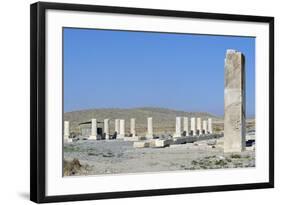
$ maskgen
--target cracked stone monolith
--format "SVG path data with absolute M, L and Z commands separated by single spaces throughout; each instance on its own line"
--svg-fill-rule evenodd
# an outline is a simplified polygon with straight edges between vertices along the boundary
M 224 97 L 224 152 L 242 152 L 245 148 L 245 62 L 244 55 L 240 52 L 233 50 L 227 50 L 226 54 L 225 63 L 225 74 Z

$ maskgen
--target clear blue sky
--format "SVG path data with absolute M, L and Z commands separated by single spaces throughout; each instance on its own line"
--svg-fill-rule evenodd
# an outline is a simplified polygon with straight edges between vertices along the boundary
M 179 110 L 209 112 L 213 114 L 222 116 L 224 108 L 224 62 L 226 49 L 234 49 L 244 53 L 246 60 L 246 100 L 247 118 L 255 115 L 255 38 L 247 37 L 216 36 L 206 35 L 177 34 L 142 32 L 118 31 L 64 28 L 64 112 L 93 108 L 129 108 L 149 106 L 168 108 Z

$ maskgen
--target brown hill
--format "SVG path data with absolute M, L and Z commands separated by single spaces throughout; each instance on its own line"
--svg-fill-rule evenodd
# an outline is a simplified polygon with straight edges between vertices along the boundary
M 160 129 L 162 132 L 164 127 L 168 132 L 174 130 L 175 124 L 175 117 L 179 116 L 186 117 L 201 117 L 203 120 L 211 117 L 215 121 L 223 119 L 213 115 L 209 113 L 203 112 L 191 112 L 181 111 L 163 108 L 147 107 L 142 108 L 122 109 L 111 108 L 105 109 L 92 109 L 84 110 L 69 112 L 64 113 L 64 120 L 70 121 L 70 128 L 72 132 L 79 132 L 79 123 L 86 122 L 90 121 L 92 118 L 96 118 L 97 120 L 102 122 L 106 118 L 110 119 L 110 131 L 114 130 L 114 119 L 125 119 L 126 125 L 126 131 L 129 130 L 129 126 L 130 118 L 136 118 L 136 128 L 138 133 L 146 131 L 147 121 L 147 117 L 153 117 L 153 127 L 155 132 Z

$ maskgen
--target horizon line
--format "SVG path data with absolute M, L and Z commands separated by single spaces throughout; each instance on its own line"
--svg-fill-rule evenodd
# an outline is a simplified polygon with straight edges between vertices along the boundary
M 63 112 L 64 114 L 67 113 L 83 111 L 96 110 L 104 110 L 108 109 L 125 110 L 142 109 L 163 109 L 175 111 L 179 112 L 194 113 L 205 113 L 211 115 L 215 117 L 224 117 L 224 113 L 223 115 L 214 114 L 210 112 L 204 111 L 188 111 L 180 109 L 178 110 L 174 108 L 157 107 L 153 106 L 144 106 L 142 107 L 130 107 L 126 108 L 116 107 L 107 107 L 93 108 L 95 107 L 89 108 L 83 108 L 75 110 L 65 111 Z M 255 114 L 251 114 L 247 115 L 246 113 L 245 117 L 250 118 L 255 118 Z

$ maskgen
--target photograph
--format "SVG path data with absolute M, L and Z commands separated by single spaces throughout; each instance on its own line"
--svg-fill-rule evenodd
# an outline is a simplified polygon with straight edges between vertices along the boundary
M 62 138 L 63 144 L 62 173 L 63 177 L 95 175 L 116 175 L 142 173 L 177 172 L 206 172 L 216 169 L 253 169 L 256 165 L 255 143 L 256 119 L 255 85 L 256 75 L 256 36 L 216 35 L 212 34 L 140 31 L 71 27 L 62 27 L 62 60 L 63 114 L 62 125 L 63 129 Z
M 223 11 L 213 12 L 149 8 L 82 4 L 38 2 L 30 6 L 30 189 L 30 199 L 36 203 L 74 201 L 216 192 L 242 190 L 274 188 L 274 17 L 246 14 L 232 14 Z

